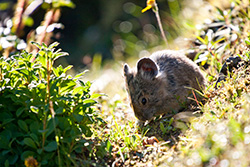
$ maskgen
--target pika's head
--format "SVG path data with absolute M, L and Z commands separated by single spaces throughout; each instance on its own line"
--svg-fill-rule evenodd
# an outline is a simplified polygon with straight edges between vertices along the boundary
M 149 58 L 143 58 L 138 61 L 137 66 L 137 70 L 131 70 L 127 64 L 124 65 L 124 73 L 127 89 L 135 115 L 138 119 L 142 121 L 151 120 L 155 115 L 159 109 L 159 106 L 161 106 L 162 102 L 161 98 L 164 93 L 160 87 L 161 87 L 161 82 L 158 77 L 159 73 L 159 71 L 158 67 L 154 61 Z

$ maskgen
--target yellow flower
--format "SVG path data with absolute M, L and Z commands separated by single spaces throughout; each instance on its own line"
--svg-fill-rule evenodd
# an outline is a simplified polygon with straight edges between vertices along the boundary
M 34 156 L 29 156 L 29 157 L 25 159 L 25 166 L 28 167 L 38 167 L 38 163 L 36 159 L 34 158 L 32 157 Z
M 141 12 L 143 13 L 155 6 L 155 0 L 147 0 L 147 5 Z

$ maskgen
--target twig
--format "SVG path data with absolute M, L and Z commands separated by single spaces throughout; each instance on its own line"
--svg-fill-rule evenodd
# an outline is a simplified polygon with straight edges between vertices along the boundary
M 164 32 L 160 17 L 159 13 L 159 9 L 157 5 L 156 0 L 147 0 L 147 5 L 142 11 L 142 13 L 146 12 L 147 10 L 152 9 L 155 14 L 157 19 L 157 23 L 158 23 L 161 34 L 162 37 L 165 42 L 166 45 L 168 45 L 168 42 Z
M 162 37 L 165 42 L 165 43 L 168 47 L 168 42 L 164 32 L 163 27 L 161 21 L 160 15 L 159 14 L 159 10 L 156 2 L 154 2 L 154 6 L 153 11 L 155 13 L 159 27 L 161 34 Z

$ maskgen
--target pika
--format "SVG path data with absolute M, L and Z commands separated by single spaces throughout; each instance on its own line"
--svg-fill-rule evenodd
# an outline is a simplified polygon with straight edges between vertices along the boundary
M 141 121 L 152 120 L 155 116 L 160 115 L 165 113 L 169 113 L 178 112 L 187 105 L 195 101 L 190 98 L 193 94 L 192 90 L 196 90 L 201 91 L 204 87 L 205 83 L 205 79 L 199 67 L 191 60 L 184 55 L 181 51 L 164 50 L 162 51 L 158 51 L 154 53 L 148 58 L 142 58 L 138 60 L 136 69 L 131 69 L 126 63 L 124 66 L 124 74 L 125 78 L 126 86 L 134 112 L 135 116 Z

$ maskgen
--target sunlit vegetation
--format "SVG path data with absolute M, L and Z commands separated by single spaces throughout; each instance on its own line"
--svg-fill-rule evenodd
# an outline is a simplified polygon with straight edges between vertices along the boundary
M 60 20 L 64 8 L 78 8 L 72 1 L 63 0 L 39 1 L 18 0 L 17 3 L 5 2 L 0 2 L 0 10 L 6 10 L 15 3 L 13 15 L 6 18 L 0 25 L 0 166 L 24 166 L 28 167 L 45 166 L 219 166 L 223 167 L 232 166 L 250 166 L 248 155 L 250 148 L 250 81 L 249 74 L 250 44 L 249 31 L 250 9 L 249 2 L 234 0 L 226 4 L 210 1 L 156 1 L 150 0 L 139 5 L 133 2 L 127 2 L 122 5 L 122 11 L 127 14 L 123 19 L 109 20 L 112 24 L 112 35 L 109 36 L 113 46 L 109 49 L 112 59 L 108 59 L 98 48 L 96 52 L 91 51 L 80 55 L 81 63 L 86 66 L 78 67 L 67 65 L 65 56 L 72 57 L 70 53 L 63 52 L 56 40 L 58 30 L 64 27 Z M 139 57 L 148 56 L 155 50 L 170 49 L 181 49 L 200 66 L 207 80 L 205 89 L 200 93 L 204 96 L 203 101 L 197 102 L 199 106 L 189 106 L 182 114 L 157 116 L 152 122 L 138 123 L 129 104 L 122 74 L 122 66 L 125 62 L 133 66 Z M 242 60 L 237 67 L 227 71 L 226 79 L 215 85 L 224 62 L 231 56 L 239 56 Z M 93 34 L 97 35 L 102 33 L 97 29 L 87 31 L 87 39 L 95 41 Z M 38 9 L 42 12 L 41 23 L 31 16 Z M 100 5 L 107 10 L 111 6 Z M 160 18 L 155 17 L 157 11 Z M 29 32 L 25 33 L 28 26 Z

